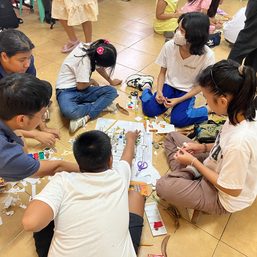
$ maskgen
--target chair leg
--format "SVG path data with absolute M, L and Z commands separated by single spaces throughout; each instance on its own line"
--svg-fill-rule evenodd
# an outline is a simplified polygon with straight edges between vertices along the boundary
M 44 7 L 42 1 L 43 0 L 37 0 L 38 6 L 39 15 L 41 23 L 43 23 L 45 18 L 45 12 Z
M 21 17 L 22 15 L 22 10 L 23 0 L 20 0 L 19 3 L 19 13 Z

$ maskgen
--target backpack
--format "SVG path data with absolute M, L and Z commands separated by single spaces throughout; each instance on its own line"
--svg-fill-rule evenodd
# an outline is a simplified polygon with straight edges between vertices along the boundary
M 0 3 L 0 28 L 1 30 L 11 28 L 18 28 L 20 23 L 20 21 L 17 17 L 13 9 L 13 8 L 12 4 L 10 0 L 1 0 Z
M 198 124 L 194 125 L 194 131 L 187 136 L 192 139 L 194 138 L 200 143 L 214 143 L 216 139 L 216 138 L 220 131 L 225 121 L 218 122 L 218 123 L 212 120 L 208 120 L 207 122 L 200 124 Z

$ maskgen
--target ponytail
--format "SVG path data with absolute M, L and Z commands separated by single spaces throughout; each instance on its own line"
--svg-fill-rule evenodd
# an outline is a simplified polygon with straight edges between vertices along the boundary
M 231 60 L 222 60 L 213 65 L 208 67 L 199 75 L 198 79 L 199 83 L 202 88 L 207 88 L 212 93 L 217 96 L 226 95 L 231 95 L 233 99 L 229 102 L 227 113 L 231 124 L 235 125 L 239 122 L 237 118 L 239 113 L 243 114 L 246 120 L 253 121 L 255 117 L 255 110 L 257 106 L 257 99 L 255 99 L 256 87 L 256 78 L 255 71 L 251 68 L 243 65 L 239 66 L 239 64 Z
M 105 68 L 110 67 L 110 74 L 108 75 L 111 75 L 114 69 L 116 62 L 117 56 L 117 52 L 115 48 L 112 44 L 110 44 L 108 40 L 100 39 L 90 44 L 88 48 L 85 44 L 82 49 L 85 53 L 86 54 L 81 57 L 89 56 L 88 57 L 90 60 L 91 68 L 91 72 L 95 72 L 96 66 L 105 67 Z

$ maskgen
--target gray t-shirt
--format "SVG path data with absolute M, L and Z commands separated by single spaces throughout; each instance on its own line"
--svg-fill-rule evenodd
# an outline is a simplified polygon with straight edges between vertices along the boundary
M 0 120 L 0 177 L 4 178 L 7 181 L 17 181 L 23 179 L 32 175 L 39 169 L 40 163 L 36 160 L 27 155 L 23 150 L 24 145 L 22 139 L 16 135 L 13 131 Z

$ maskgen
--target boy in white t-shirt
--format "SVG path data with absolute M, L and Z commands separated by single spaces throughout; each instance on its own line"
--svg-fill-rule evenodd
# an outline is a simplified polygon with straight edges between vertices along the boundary
M 75 157 L 79 165 L 81 173 L 72 173 L 62 172 L 59 176 L 54 176 L 40 194 L 35 197 L 28 207 L 23 218 L 23 223 L 25 230 L 34 231 L 38 231 L 44 228 L 54 219 L 55 225 L 55 231 L 49 251 L 48 256 L 61 257 L 69 256 L 76 257 L 86 256 L 125 257 L 130 257 L 135 256 L 140 242 L 143 223 L 144 204 L 145 198 L 137 192 L 133 191 L 128 191 L 131 175 L 131 165 L 134 154 L 134 148 L 135 142 L 138 136 L 138 131 L 126 133 L 126 144 L 117 170 L 112 169 L 112 149 L 109 137 L 103 132 L 95 130 L 83 133 L 76 140 L 73 147 Z
M 153 117 L 159 115 L 172 108 L 170 122 L 178 127 L 182 127 L 197 123 L 200 123 L 208 119 L 208 112 L 205 106 L 198 108 L 194 108 L 195 100 L 195 96 L 201 91 L 196 82 L 197 75 L 205 68 L 214 62 L 214 55 L 211 49 L 205 45 L 208 38 L 209 24 L 209 20 L 207 15 L 200 13 L 187 13 L 179 17 L 179 27 L 176 32 L 173 40 L 171 40 L 164 45 L 156 62 L 161 68 L 157 81 L 157 92 L 152 94 L 150 86 L 145 85 L 141 98 L 143 111 L 146 116 Z

